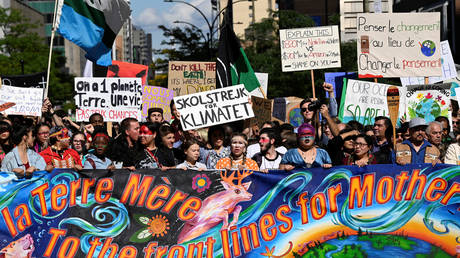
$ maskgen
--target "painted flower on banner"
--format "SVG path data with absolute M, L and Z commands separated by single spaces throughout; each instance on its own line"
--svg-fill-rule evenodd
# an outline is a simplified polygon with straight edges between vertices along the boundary
M 426 93 L 428 94 L 424 97 L 427 99 L 429 99 L 433 97 L 434 96 L 430 93 Z
M 424 118 L 427 123 L 434 121 L 436 117 L 441 116 L 448 116 L 448 104 L 447 100 L 445 100 L 441 94 L 435 94 L 431 92 L 426 93 L 418 93 L 415 98 L 407 102 L 408 106 L 407 106 L 409 118 L 410 119 L 417 117 Z
M 144 243 L 148 241 L 153 237 L 161 237 L 165 236 L 168 232 L 170 223 L 166 217 L 162 215 L 157 215 L 150 218 L 139 214 L 135 214 L 134 216 L 137 221 L 146 226 L 133 234 L 129 240 L 136 243 Z
M 440 95 L 439 94 L 436 98 L 437 101 L 441 101 L 442 100 L 442 96 Z
M 211 181 L 209 177 L 205 174 L 199 174 L 194 177 L 193 176 L 192 185 L 192 189 L 196 190 L 199 193 L 204 191 L 210 187 L 211 183 Z
M 424 96 L 423 93 L 418 93 L 417 98 L 418 99 L 424 98 L 422 97 Z

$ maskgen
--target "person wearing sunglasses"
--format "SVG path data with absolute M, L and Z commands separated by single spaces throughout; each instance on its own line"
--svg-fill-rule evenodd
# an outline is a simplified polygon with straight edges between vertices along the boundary
M 425 139 L 425 132 L 427 125 L 424 119 L 416 117 L 410 120 L 409 124 L 409 128 L 410 136 L 409 140 L 405 140 L 401 143 L 396 145 L 395 150 L 392 155 L 393 162 L 400 165 L 414 164 L 431 163 L 434 165 L 440 162 L 439 158 L 440 156 L 440 152 L 437 147 L 433 145 Z
M 346 156 L 343 161 L 343 165 L 356 165 L 360 167 L 367 165 L 373 164 L 377 164 L 377 160 L 373 154 L 369 151 L 372 149 L 373 141 L 372 137 L 364 134 L 359 134 L 355 139 L 353 144 L 354 148 L 354 152 L 350 155 Z
M 317 167 L 330 168 L 332 165 L 332 163 L 328 153 L 323 149 L 319 148 L 315 146 L 315 129 L 311 124 L 305 123 L 298 128 L 297 137 L 298 144 L 298 148 L 288 150 L 281 160 L 280 167 L 281 170 L 291 170 L 297 168 L 308 168 Z

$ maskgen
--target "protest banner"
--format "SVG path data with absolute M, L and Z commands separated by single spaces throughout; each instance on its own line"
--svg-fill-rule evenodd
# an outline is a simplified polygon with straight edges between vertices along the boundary
M 428 77 L 428 84 L 432 84 L 450 79 L 457 77 L 457 72 L 448 41 L 441 41 L 440 46 L 442 65 L 441 70 L 442 68 L 442 76 L 432 76 Z M 425 77 L 402 77 L 400 78 L 402 86 L 422 84 L 425 84 Z
M 364 125 L 374 125 L 374 118 L 378 116 L 388 116 L 389 114 L 387 98 L 387 89 L 392 85 L 354 80 L 347 80 L 346 92 L 345 96 L 342 96 L 341 111 L 339 114 L 339 118 L 344 124 L 352 120 L 356 120 Z M 404 106 L 400 104 L 399 113 L 400 115 L 404 113 Z M 405 98 L 401 98 L 402 101 Z
M 451 121 L 451 115 L 449 111 L 450 101 L 450 90 L 451 84 L 444 84 L 412 85 L 406 86 L 406 112 L 408 116 L 408 120 L 417 117 L 424 118 L 427 123 L 434 121 L 436 117 L 441 116 L 448 117 Z
M 173 91 L 162 87 L 143 85 L 142 104 L 142 117 L 145 118 L 148 116 L 148 109 L 154 107 L 163 108 L 163 117 L 165 121 L 171 121 L 171 114 L 170 103 L 173 98 Z
M 3 111 L 4 114 L 11 115 L 15 115 L 36 116 L 40 117 L 42 113 L 41 110 L 43 102 L 43 88 L 31 88 L 17 87 L 2 85 L 0 88 L 0 104 L 11 103 L 16 104 Z
M 142 104 L 142 86 L 141 78 L 101 78 L 95 77 L 91 78 L 85 77 L 76 77 L 74 81 L 74 88 L 76 93 L 74 99 L 77 107 L 76 114 L 76 121 L 88 121 L 89 116 L 95 112 L 99 113 L 104 117 L 104 121 L 111 122 L 119 122 L 128 117 L 137 118 L 140 122 L 141 116 L 140 108 Z
M 220 124 L 251 118 L 255 115 L 249 102 L 249 95 L 243 84 L 233 86 L 194 94 L 173 97 L 176 108 L 180 114 L 180 121 L 184 131 Z
M 256 115 L 252 118 L 251 118 L 249 122 L 249 126 L 257 125 L 260 128 L 262 128 L 263 123 L 267 121 L 271 121 L 272 113 L 272 100 L 258 97 L 254 96 L 251 96 L 252 106 L 254 115 L 255 113 Z
M 126 78 L 141 78 L 142 80 L 142 85 L 147 85 L 148 67 L 149 66 L 119 61 L 113 60 L 111 65 L 107 67 L 107 77 Z
M 1 172 L 2 183 L 0 191 L 5 198 L 0 199 L 1 216 L 0 225 L 0 247 L 6 257 L 236 257 L 282 257 L 289 254 L 295 257 L 319 257 L 318 252 L 325 257 L 398 257 L 402 254 L 412 257 L 424 255 L 431 257 L 453 257 L 459 254 L 458 243 L 460 216 L 458 217 L 460 173 L 458 166 L 424 164 L 401 166 L 396 165 L 344 166 L 327 169 L 318 168 L 287 171 L 271 171 L 267 174 L 254 171 L 222 171 L 170 170 L 166 173 L 160 169 L 139 171 L 117 170 L 113 173 L 106 170 L 89 170 L 78 173 L 67 170 L 35 172 L 31 179 L 18 179 L 13 175 Z
M 260 84 L 260 87 L 259 87 L 254 90 L 250 92 L 251 96 L 255 96 L 260 98 L 264 98 L 264 95 L 261 90 L 261 88 L 267 97 L 268 93 L 268 73 L 255 73 L 256 76 Z
M 275 98 L 273 101 L 273 106 L 272 117 L 282 121 L 285 122 L 286 120 L 286 102 L 285 98 L 281 97 L 279 98 Z
M 202 62 L 180 61 L 169 61 L 168 82 L 168 89 L 169 89 L 174 91 L 174 96 L 179 96 L 208 91 L 216 89 L 216 62 Z
M 328 73 L 324 73 L 325 81 L 327 83 L 329 83 L 333 85 L 336 101 L 337 103 L 341 103 L 342 90 L 344 89 L 343 80 L 344 78 L 351 79 L 356 79 L 357 77 L 357 73 L 355 72 L 332 72 Z M 326 93 L 326 97 L 330 97 L 328 93 Z
M 327 26 L 306 28 L 290 29 L 284 29 L 280 30 L 280 43 L 281 51 L 282 71 L 285 72 L 311 70 L 328 68 L 341 67 L 340 48 L 340 41 L 339 37 L 338 26 L 334 25 L 335 26 Z
M 357 47 L 358 69 L 359 78 L 389 77 L 441 76 L 441 69 L 440 38 L 440 13 L 430 12 L 425 13 L 360 13 L 357 17 Z
M 46 86 L 46 72 L 41 72 L 39 73 L 32 74 L 18 75 L 1 75 L 1 84 L 3 85 L 19 87 L 32 88 L 45 88 Z

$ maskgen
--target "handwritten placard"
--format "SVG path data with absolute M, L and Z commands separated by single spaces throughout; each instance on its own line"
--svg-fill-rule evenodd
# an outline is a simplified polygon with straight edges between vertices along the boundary
M 427 123 L 434 121 L 436 117 L 441 116 L 449 117 L 449 121 L 451 115 L 449 111 L 451 89 L 450 91 L 451 83 L 445 83 L 443 84 L 412 85 L 406 86 L 406 112 L 408 116 L 408 120 L 417 117 L 424 118 Z
M 223 88 L 211 91 L 204 92 L 181 96 L 174 97 L 175 106 L 180 113 L 181 118 L 180 120 L 184 131 L 220 124 L 252 118 L 254 115 L 251 105 L 249 103 L 248 99 L 250 95 L 242 84 L 239 85 Z
M 431 84 L 457 77 L 457 72 L 448 41 L 442 41 L 441 44 L 442 72 L 442 76 L 434 76 L 428 77 L 428 83 Z M 425 84 L 425 77 L 402 77 L 400 78 L 402 86 L 422 84 Z
M 41 116 L 41 110 L 43 102 L 43 88 L 30 88 L 18 87 L 2 85 L 0 89 L 0 104 L 3 104 L 9 102 L 15 103 L 15 105 L 5 110 L 3 113 L 9 115 L 16 115 L 37 116 Z
M 212 90 L 216 89 L 216 62 L 211 62 L 169 61 L 168 82 L 168 88 L 174 91 L 174 96 L 179 96 Z
M 168 122 L 171 118 L 171 114 L 170 103 L 174 96 L 174 91 L 162 87 L 150 86 L 143 86 L 142 103 L 142 117 L 144 118 L 148 116 L 148 109 L 155 107 L 163 109 L 163 118 Z
M 441 76 L 442 73 L 441 68 L 442 64 L 440 50 L 440 13 L 429 12 L 431 13 L 362 13 L 357 15 L 357 50 L 358 70 L 359 78 L 384 77 L 403 77 L 426 76 Z
M 141 119 L 140 109 L 142 102 L 142 89 L 141 78 L 98 78 L 76 77 L 74 83 L 74 87 L 76 94 L 74 98 L 76 106 L 80 109 L 76 113 L 76 121 L 87 121 L 91 112 L 102 112 L 105 121 L 119 122 L 120 121 L 127 117 L 133 117 L 137 119 Z
M 280 41 L 281 51 L 282 71 L 284 72 L 310 70 L 327 68 L 341 67 L 340 48 L 340 41 L 339 37 L 338 26 L 329 26 L 305 28 L 280 30 Z
M 339 118 L 345 123 L 346 123 L 352 120 L 356 120 L 364 125 L 372 125 L 376 116 L 388 116 L 389 114 L 387 98 L 387 90 L 391 85 L 348 79 L 344 104 L 343 116 Z M 400 113 L 404 112 L 404 108 L 400 108 Z
M 257 125 L 261 128 L 262 128 L 263 123 L 267 121 L 271 121 L 272 111 L 272 100 L 263 98 L 260 98 L 255 96 L 251 96 L 252 105 L 254 114 L 256 114 L 257 115 L 250 119 L 250 126 Z

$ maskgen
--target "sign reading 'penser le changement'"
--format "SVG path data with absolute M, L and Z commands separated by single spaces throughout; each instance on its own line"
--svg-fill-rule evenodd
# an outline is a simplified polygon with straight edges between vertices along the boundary
M 254 114 L 251 106 L 249 100 L 250 95 L 242 84 L 238 85 L 205 92 L 175 97 L 174 96 L 174 101 L 176 108 L 180 113 L 180 120 L 184 131 L 220 124 L 241 120 L 254 117 Z
M 292 29 L 280 30 L 280 41 L 281 51 L 282 71 L 285 72 L 311 70 L 337 67 L 341 67 L 340 50 L 340 43 L 338 30 L 338 26 L 322 26 L 324 27 L 319 27 Z

